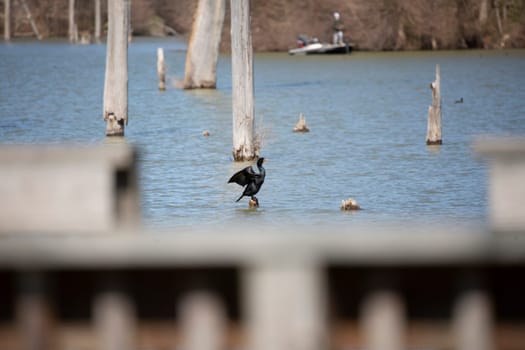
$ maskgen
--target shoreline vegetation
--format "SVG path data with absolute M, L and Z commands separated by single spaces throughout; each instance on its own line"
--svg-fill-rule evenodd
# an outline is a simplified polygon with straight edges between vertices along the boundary
M 318 38 L 322 41 L 329 41 L 331 37 L 332 14 L 335 10 L 340 13 L 345 26 L 344 39 L 353 43 L 356 49 L 369 51 L 466 49 L 525 48 L 525 0 L 440 0 L 432 1 L 416 0 L 357 0 L 342 2 L 335 0 L 314 1 L 292 0 L 271 0 L 265 1 L 251 0 L 253 46 L 255 51 L 285 51 L 294 47 L 297 35 L 304 34 Z M 189 37 L 198 0 L 131 0 L 131 25 L 134 36 L 154 36 L 159 37 L 173 35 Z M 42 38 L 68 37 L 68 0 L 26 0 Z M 94 31 L 94 1 L 75 1 L 75 15 L 79 33 L 90 37 Z M 33 33 L 25 12 L 16 2 L 11 2 L 11 34 L 13 39 L 29 36 Z M 220 48 L 222 52 L 230 52 L 230 3 L 226 0 L 226 11 Z M 105 32 L 107 12 L 107 0 L 102 0 L 102 25 Z M 0 2 L 0 20 L 4 19 L 4 2 Z M 3 37 L 4 27 L 0 25 L 0 32 Z

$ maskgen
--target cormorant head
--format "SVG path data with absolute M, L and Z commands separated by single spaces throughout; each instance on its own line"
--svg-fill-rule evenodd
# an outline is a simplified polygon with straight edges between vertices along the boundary
M 264 162 L 265 162 L 265 158 L 264 157 L 260 157 L 257 162 L 257 166 L 260 167 L 261 167 Z

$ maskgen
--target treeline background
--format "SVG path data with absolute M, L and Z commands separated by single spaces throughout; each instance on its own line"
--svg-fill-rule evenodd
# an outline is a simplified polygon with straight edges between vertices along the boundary
M 525 0 L 307 0 L 252 0 L 252 32 L 254 49 L 258 51 L 281 51 L 293 47 L 298 33 L 316 37 L 323 41 L 329 41 L 331 36 L 332 13 L 337 10 L 345 23 L 345 40 L 352 42 L 360 50 L 407 50 L 430 49 L 495 48 L 525 48 Z M 191 31 L 193 16 L 199 0 L 131 0 L 131 12 L 133 35 L 160 36 L 176 33 L 187 37 Z M 43 37 L 67 37 L 68 25 L 68 0 L 26 0 Z M 94 21 L 94 0 L 76 0 L 75 9 L 79 32 L 86 31 L 93 33 Z M 12 32 L 15 37 L 29 35 L 31 28 L 18 1 L 11 0 L 12 12 Z M 228 51 L 230 26 L 228 2 L 222 37 L 221 51 Z M 106 17 L 107 0 L 102 0 L 103 24 Z M 2 17 L 4 4 L 2 0 L 0 7 Z M 0 28 L 3 35 L 3 24 Z

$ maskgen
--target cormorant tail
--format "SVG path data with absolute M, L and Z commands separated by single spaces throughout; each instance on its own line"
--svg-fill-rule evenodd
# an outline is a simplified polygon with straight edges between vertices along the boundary
M 236 202 L 240 201 L 240 200 L 244 195 L 245 194 L 241 194 L 241 195 L 236 201 Z

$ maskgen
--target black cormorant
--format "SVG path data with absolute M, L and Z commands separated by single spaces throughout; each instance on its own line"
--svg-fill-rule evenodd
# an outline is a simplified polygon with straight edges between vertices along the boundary
M 234 182 L 242 186 L 246 186 L 242 194 L 236 201 L 238 201 L 244 196 L 251 196 L 251 198 L 254 202 L 259 203 L 255 195 L 260 189 L 264 181 L 266 172 L 262 165 L 265 161 L 263 157 L 260 157 L 257 162 L 257 166 L 260 173 L 257 173 L 249 166 L 241 170 L 236 173 L 229 179 L 228 183 Z

